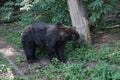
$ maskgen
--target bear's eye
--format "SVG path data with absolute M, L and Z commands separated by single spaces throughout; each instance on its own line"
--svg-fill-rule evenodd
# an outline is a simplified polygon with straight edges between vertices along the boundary
M 79 35 L 75 33 L 73 35 L 72 33 L 72 38 L 75 39 L 79 39 Z

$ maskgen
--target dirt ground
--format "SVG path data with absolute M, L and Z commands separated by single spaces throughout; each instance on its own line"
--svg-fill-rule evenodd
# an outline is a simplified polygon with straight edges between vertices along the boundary
M 10 64 L 10 66 L 11 64 L 14 70 L 15 71 L 10 74 L 14 76 L 14 77 L 18 77 L 23 78 L 27 80 L 29 75 L 29 72 L 32 70 L 34 70 L 41 67 L 45 67 L 43 66 L 46 65 L 50 64 L 49 59 L 41 59 L 39 63 L 33 63 L 37 66 L 33 66 L 33 64 L 29 64 L 27 63 L 23 54 L 23 50 L 19 50 L 14 47 L 16 46 L 11 45 L 6 43 L 5 39 L 2 37 L 0 37 L 0 53 L 3 57 L 7 59 L 7 60 Z M 18 60 L 20 57 L 22 60 L 22 62 L 17 63 L 16 60 Z
M 21 70 L 20 67 L 18 67 L 15 63 L 15 59 L 16 61 L 18 54 L 19 56 L 18 52 L 19 53 L 16 49 L 12 48 L 14 47 L 6 43 L 3 37 L 0 37 L 0 52 L 3 57 L 7 59 L 7 60 L 13 68 L 14 70 L 14 72 L 10 74 L 13 75 L 15 77 L 24 77 L 25 79 L 25 76 Z
M 98 49 L 101 47 L 99 46 L 109 46 L 109 44 L 113 43 L 119 40 L 120 40 L 120 29 L 118 28 L 112 28 L 114 29 L 109 29 L 101 31 L 96 31 L 93 33 L 92 34 L 92 41 L 95 48 Z

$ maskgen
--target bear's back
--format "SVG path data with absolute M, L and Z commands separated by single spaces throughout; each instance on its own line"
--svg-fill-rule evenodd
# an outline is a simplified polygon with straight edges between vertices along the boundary
M 47 29 L 47 24 L 38 22 L 37 22 L 33 24 L 32 25 L 32 29 L 37 30 L 43 30 Z

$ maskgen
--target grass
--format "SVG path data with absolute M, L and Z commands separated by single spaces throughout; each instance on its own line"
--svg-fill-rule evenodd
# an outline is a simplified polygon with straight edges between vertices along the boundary
M 19 48 L 23 47 L 21 45 L 21 34 L 23 30 L 23 28 L 22 27 L 17 25 L 17 23 L 13 23 L 15 24 L 8 24 L 4 25 L 2 32 L 1 30 L 0 33 L 3 37 L 4 35 L 4 37 L 7 41 L 7 42 L 11 44 L 18 45 L 15 47 Z M 8 28 L 8 26 L 9 26 L 9 27 Z M 16 28 L 16 26 L 17 26 L 17 27 Z
M 64 64 L 63 63 L 59 63 L 58 60 L 55 59 L 54 62 L 54 64 L 40 65 L 32 64 L 33 69 L 29 71 L 29 76 L 30 80 L 36 80 L 40 79 L 47 80 L 119 80 L 120 78 L 120 72 L 119 68 L 120 62 L 120 41 L 116 41 L 118 42 L 113 42 L 107 46 L 101 46 L 100 49 L 95 49 L 92 45 L 88 45 L 83 43 L 78 44 L 69 42 L 69 43 L 66 44 L 65 53 L 65 54 L 68 59 L 68 63 Z M 8 42 L 14 44 L 19 48 L 21 48 L 20 35 L 23 29 L 23 27 L 14 27 L 14 25 L 10 25 L 10 27 L 5 27 L 8 28 L 1 31 L 3 32 L 0 32 L 5 37 Z M 91 67 L 92 66 L 86 66 L 87 63 L 95 63 L 95 66 Z M 21 59 L 18 59 L 19 64 L 21 61 Z M 20 56 L 19 58 L 21 58 Z
M 12 74 L 13 70 L 11 66 L 5 58 L 4 59 L 0 53 L 0 80 L 8 80 L 13 78 L 9 76 L 13 75 Z
M 13 68 L 6 59 L 7 58 L 2 57 L 1 53 L 0 56 L 0 80 L 24 80 L 18 76 L 17 75 L 19 74 L 15 73 L 15 70 Z

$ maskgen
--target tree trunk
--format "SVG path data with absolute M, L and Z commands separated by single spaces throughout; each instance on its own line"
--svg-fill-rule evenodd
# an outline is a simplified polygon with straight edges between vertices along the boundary
M 71 15 L 72 25 L 75 26 L 79 34 L 82 34 L 87 42 L 90 43 L 91 43 L 90 31 L 89 30 L 88 21 L 87 16 L 88 18 L 87 13 L 85 9 L 85 5 L 81 3 L 80 4 L 80 0 L 68 0 L 68 4 L 70 15 Z

